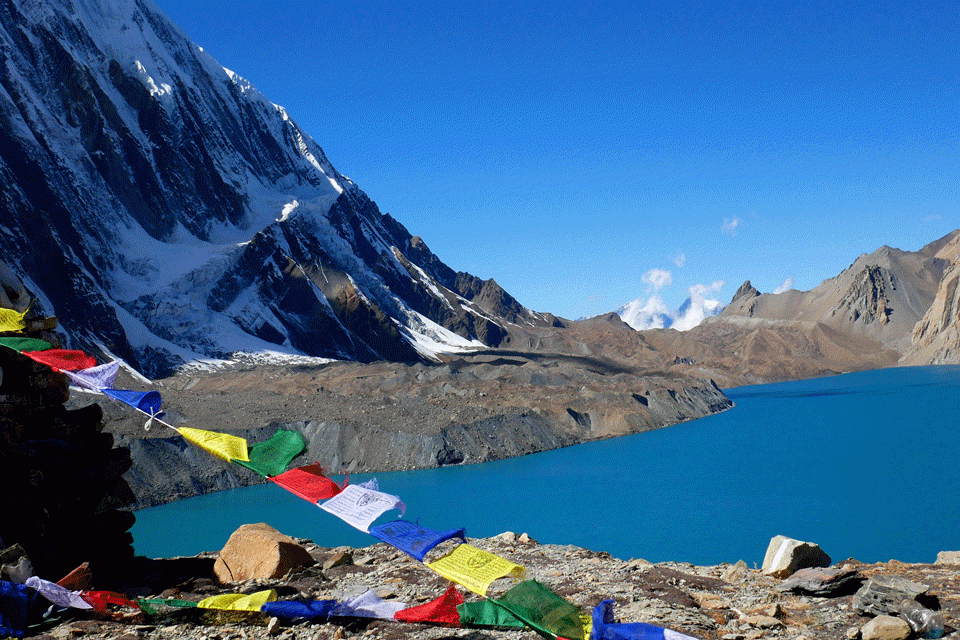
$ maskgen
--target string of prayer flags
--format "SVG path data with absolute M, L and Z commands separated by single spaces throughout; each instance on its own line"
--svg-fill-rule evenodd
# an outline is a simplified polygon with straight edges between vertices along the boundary
M 19 352 L 28 351 L 43 351 L 53 348 L 53 345 L 45 340 L 23 336 L 0 336 L 0 345 Z
M 276 433 L 266 442 L 254 444 L 248 451 L 248 460 L 235 460 L 233 461 L 252 470 L 265 477 L 277 476 L 285 472 L 289 464 L 306 449 L 306 442 L 300 434 L 294 431 L 278 429 Z
M 592 632 L 589 640 L 695 640 L 693 637 L 668 629 L 654 625 L 640 622 L 630 623 L 616 623 L 613 613 L 614 600 L 610 599 L 601 602 L 594 607 L 592 614 Z
M 139 410 L 148 415 L 158 414 L 162 403 L 162 399 L 158 391 L 141 392 L 126 390 L 120 390 L 109 388 L 102 388 L 103 393 L 115 399 L 125 403 Z
M 389 544 L 406 553 L 422 563 L 426 553 L 442 542 L 454 538 L 459 538 L 466 543 L 465 528 L 454 529 L 441 532 L 422 527 L 417 523 L 399 519 L 394 521 L 375 526 L 370 529 L 369 533 L 380 540 Z
M 500 578 L 511 576 L 520 581 L 525 575 L 524 568 L 505 559 L 467 544 L 460 544 L 449 553 L 435 561 L 426 565 L 440 575 L 463 586 L 478 595 L 485 596 L 490 584 Z
M 340 493 L 347 484 L 347 479 L 342 487 L 323 474 L 322 469 L 318 463 L 292 469 L 281 474 L 270 477 L 270 480 L 294 494 L 314 504 L 333 497 Z
M 120 363 L 117 359 L 108 363 L 76 371 L 63 371 L 76 386 L 93 391 L 111 390 L 119 371 Z M 156 403 L 158 411 L 160 404 L 158 392 L 148 392 L 156 394 Z M 146 413 L 150 413 L 149 409 Z
M 208 597 L 197 603 L 197 608 L 260 612 L 265 603 L 276 601 L 278 593 L 273 588 L 249 594 L 224 594 Z
M 81 351 L 61 349 L 47 349 L 40 351 L 23 351 L 22 354 L 50 367 L 56 372 L 81 370 L 93 367 L 97 365 L 96 358 Z
M 478 600 L 479 601 L 466 602 L 457 606 L 457 610 L 460 617 L 461 624 L 465 626 L 471 626 L 501 628 L 524 628 L 528 626 L 507 610 L 488 599 Z
M 448 625 L 460 625 L 460 615 L 457 607 L 464 603 L 464 599 L 454 584 L 450 584 L 445 593 L 439 597 L 426 603 L 398 611 L 394 616 L 397 621 L 416 623 L 428 623 Z
M 12 309 L 4 308 L 0 308 L 0 332 L 14 332 L 12 333 L 22 332 L 26 327 L 25 318 L 27 311 L 20 312 Z
M 495 604 L 503 607 L 538 633 L 552 640 L 559 638 L 570 640 L 584 640 L 584 630 L 578 608 L 564 599 L 536 580 L 525 580 L 509 590 L 501 598 L 492 600 Z
M 406 603 L 383 600 L 371 589 L 358 596 L 345 601 L 334 607 L 331 615 L 345 617 L 363 617 L 393 620 L 396 613 L 408 607 Z
M 187 427 L 180 427 L 176 430 L 188 441 L 215 456 L 228 462 L 233 461 L 249 461 L 247 441 L 243 438 L 222 433 Z
M 71 591 L 55 583 L 40 578 L 36 576 L 31 576 L 26 580 L 25 585 L 36 590 L 46 599 L 50 602 L 65 608 L 88 609 L 93 609 L 92 605 L 84 600 L 79 591 Z
M 381 515 L 387 511 L 393 509 L 399 510 L 401 515 L 405 513 L 406 505 L 396 496 L 384 493 L 374 489 L 365 488 L 360 485 L 349 485 L 335 496 L 319 504 L 320 508 L 338 517 L 352 526 L 368 534 L 370 525 Z
M 293 621 L 306 620 L 313 621 L 326 620 L 331 616 L 334 609 L 337 605 L 337 600 L 295 601 L 284 601 L 266 602 L 260 610 L 267 615 Z

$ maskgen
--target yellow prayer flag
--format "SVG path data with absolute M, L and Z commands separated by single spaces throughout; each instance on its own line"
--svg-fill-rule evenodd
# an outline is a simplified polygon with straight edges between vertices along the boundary
M 26 312 L 20 312 L 10 309 L 4 308 L 0 308 L 0 332 L 21 332 L 26 328 L 26 324 L 24 320 Z
M 523 580 L 526 569 L 505 559 L 467 544 L 461 544 L 448 554 L 431 563 L 427 563 L 427 566 L 445 578 L 461 585 L 479 595 L 485 596 L 490 584 L 501 577 L 511 576 L 518 580 Z
M 592 617 L 591 612 L 587 612 L 581 609 L 579 615 L 581 622 L 583 626 L 584 634 L 583 638 L 588 639 L 591 637 L 592 625 Z
M 277 600 L 277 592 L 273 589 L 262 591 L 247 595 L 241 594 L 225 594 L 209 597 L 202 600 L 197 604 L 198 608 L 231 610 L 242 611 L 252 611 L 259 612 L 265 603 Z
M 221 433 L 187 427 L 179 427 L 177 431 L 188 441 L 213 455 L 229 462 L 233 460 L 249 461 L 247 442 L 244 438 Z

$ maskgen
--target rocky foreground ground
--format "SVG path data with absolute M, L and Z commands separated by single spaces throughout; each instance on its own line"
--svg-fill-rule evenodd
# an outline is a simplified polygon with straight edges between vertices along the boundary
M 539 544 L 525 535 L 506 533 L 487 539 L 470 539 L 471 544 L 524 566 L 528 575 L 588 612 L 603 599 L 614 599 L 617 621 L 653 623 L 704 640 L 872 638 L 908 636 L 875 635 L 870 616 L 858 613 L 853 593 L 863 581 L 880 576 L 904 578 L 927 587 L 926 599 L 940 607 L 946 622 L 946 637 L 960 638 L 960 564 L 907 564 L 893 560 L 869 565 L 850 559 L 833 565 L 854 580 L 838 595 L 827 597 L 785 590 L 789 583 L 743 565 L 696 566 L 675 562 L 652 564 L 641 559 L 624 560 L 573 546 Z M 318 564 L 289 571 L 284 578 L 219 585 L 213 578 L 214 552 L 191 558 L 141 562 L 139 569 L 144 586 L 130 588 L 131 595 L 198 601 L 211 595 L 276 589 L 281 599 L 347 599 L 373 588 L 384 599 L 418 605 L 440 596 L 450 584 L 425 566 L 384 542 L 358 549 L 320 547 L 300 539 Z M 472 640 L 513 640 L 537 638 L 533 631 L 461 628 L 358 619 L 341 623 L 288 623 L 257 613 L 168 608 L 168 613 L 127 615 L 120 621 L 83 617 L 65 621 L 34 636 L 44 638 L 207 640 L 300 640 L 358 638 L 377 640 L 434 640 L 460 638 Z M 504 579 L 491 586 L 490 595 L 500 594 L 511 586 Z M 949 562 L 956 562 L 956 554 L 942 554 Z

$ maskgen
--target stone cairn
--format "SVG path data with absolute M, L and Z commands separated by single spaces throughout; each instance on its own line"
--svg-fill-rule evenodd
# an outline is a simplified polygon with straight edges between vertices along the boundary
M 89 563 L 89 573 L 101 589 L 120 580 L 134 556 L 132 535 L 128 531 L 135 521 L 134 513 L 120 509 L 135 499 L 122 475 L 132 466 L 129 449 L 113 447 L 113 435 L 102 432 L 102 411 L 97 404 L 74 410 L 67 410 L 64 405 L 69 396 L 69 384 L 66 376 L 11 349 L 0 347 L 0 465 L 4 486 L 0 494 L 0 550 L 19 545 L 28 557 L 37 576 L 56 581 L 84 563 Z

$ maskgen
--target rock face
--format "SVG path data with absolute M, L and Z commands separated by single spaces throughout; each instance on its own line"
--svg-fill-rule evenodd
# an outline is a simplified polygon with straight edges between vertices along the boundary
M 362 190 L 334 169 L 321 148 L 279 107 L 238 76 L 222 68 L 151 4 L 132 0 L 63 0 L 51 3 L 13 0 L 0 6 L 0 36 L 5 54 L 0 90 L 0 250 L 46 314 L 58 317 L 73 346 L 98 354 L 102 348 L 153 378 L 167 375 L 178 363 L 198 357 L 229 358 L 234 354 L 267 351 L 365 361 L 384 359 L 409 362 L 432 356 L 432 349 L 501 344 L 509 339 L 510 323 L 551 326 L 557 319 L 527 310 L 495 283 L 451 270 L 394 218 L 381 212 Z
M 114 448 L 112 434 L 102 432 L 102 413 L 97 405 L 70 411 L 63 404 L 68 398 L 67 377 L 10 349 L 0 347 L 0 457 L 5 479 L 4 489 L 0 494 L 0 548 L 20 544 L 37 573 L 57 580 L 86 561 L 104 584 L 110 584 L 133 556 L 132 536 L 127 532 L 134 522 L 134 514 L 120 509 L 135 498 L 121 475 L 131 467 L 128 449 Z
M 960 261 L 955 261 L 945 272 L 935 299 L 925 316 L 917 323 L 912 334 L 912 348 L 903 356 L 902 364 L 960 364 L 960 289 Z

